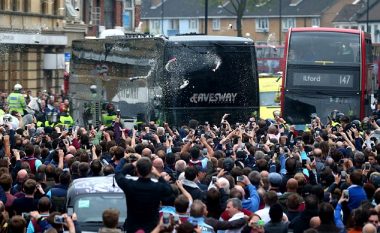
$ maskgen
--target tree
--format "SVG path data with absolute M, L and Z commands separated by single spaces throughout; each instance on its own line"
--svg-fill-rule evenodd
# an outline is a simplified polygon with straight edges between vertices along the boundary
M 213 2 L 223 7 L 223 9 L 233 15 L 236 15 L 236 20 L 237 36 L 242 37 L 242 19 L 246 11 L 247 7 L 255 6 L 257 4 L 261 4 L 267 1 L 263 0 L 214 0 Z

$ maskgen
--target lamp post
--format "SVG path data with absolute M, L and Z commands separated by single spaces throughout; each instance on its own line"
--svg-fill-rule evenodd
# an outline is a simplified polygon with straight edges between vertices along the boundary
M 208 33 L 208 0 L 205 0 L 205 35 L 209 34 Z
M 161 0 L 161 34 L 164 35 L 164 0 Z
M 369 0 L 367 0 L 366 3 L 366 31 L 369 32 Z
M 279 0 L 279 45 L 281 45 L 282 41 L 282 7 L 281 0 Z

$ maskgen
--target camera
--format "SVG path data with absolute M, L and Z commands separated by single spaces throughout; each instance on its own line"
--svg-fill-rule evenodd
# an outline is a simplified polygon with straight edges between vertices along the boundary
M 28 221 L 29 220 L 31 216 L 30 217 L 30 213 L 26 212 L 23 212 L 22 215 L 23 218 Z
M 242 176 L 237 176 L 236 181 L 238 182 L 242 182 L 244 179 L 244 177 Z
M 117 109 L 116 112 L 116 114 L 119 118 L 120 116 L 120 109 Z
M 346 190 L 343 190 L 343 197 L 347 199 L 349 198 L 349 192 L 346 188 Z
M 212 183 L 218 182 L 217 181 L 217 176 L 212 176 Z
M 54 218 L 54 223 L 59 224 L 63 224 L 64 222 L 64 217 L 61 215 L 55 215 Z
M 364 166 L 364 170 L 370 170 L 371 166 L 372 165 L 368 162 L 365 162 Z
M 275 154 L 276 153 L 280 153 L 280 144 L 275 144 L 274 149 Z

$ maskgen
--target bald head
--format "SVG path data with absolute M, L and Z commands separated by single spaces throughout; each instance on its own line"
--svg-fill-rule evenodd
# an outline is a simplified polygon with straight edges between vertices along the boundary
M 238 190 L 242 195 L 242 197 L 245 197 L 245 192 L 242 186 L 238 185 L 235 185 L 234 188 Z
M 142 157 L 146 157 L 151 158 L 152 152 L 149 148 L 144 148 L 142 151 Z
M 322 155 L 322 150 L 319 148 L 314 148 L 313 153 L 314 156 L 320 158 Z
M 269 174 L 268 171 L 264 170 L 260 172 L 261 179 L 262 178 L 268 178 Z
M 69 145 L 68 150 L 69 153 L 74 155 L 74 153 L 75 155 L 77 151 L 75 147 L 74 146 L 70 146 Z
M 158 172 L 163 172 L 164 166 L 163 160 L 161 158 L 157 158 L 153 160 L 153 167 L 155 167 L 156 168 Z
M 321 222 L 319 217 L 318 216 L 314 216 L 316 217 L 312 217 L 310 220 L 310 224 L 309 222 L 311 228 L 315 228 L 314 229 L 320 226 Z
M 377 229 L 376 228 L 373 224 L 369 223 L 367 223 L 362 229 L 362 233 L 377 233 Z
M 17 179 L 19 182 L 23 182 L 28 179 L 28 174 L 26 170 L 24 169 L 22 169 L 18 171 L 17 175 Z
M 286 186 L 288 192 L 297 192 L 298 186 L 298 181 L 296 179 L 292 178 L 288 180 Z
M 65 162 L 67 162 L 72 158 L 75 156 L 72 154 L 67 154 L 64 159 L 65 159 Z

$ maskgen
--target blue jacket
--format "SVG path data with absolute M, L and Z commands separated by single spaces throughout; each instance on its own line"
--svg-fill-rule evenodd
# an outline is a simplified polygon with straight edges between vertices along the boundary
M 367 200 L 367 196 L 362 186 L 355 185 L 351 185 L 348 189 L 349 193 L 349 197 L 348 206 L 351 211 L 359 207 L 362 201 Z
M 248 210 L 252 212 L 256 212 L 259 209 L 260 199 L 259 195 L 256 189 L 256 187 L 251 184 L 250 183 L 247 187 L 249 191 L 250 195 L 250 198 L 248 199 L 243 199 L 242 204 L 243 208 Z

